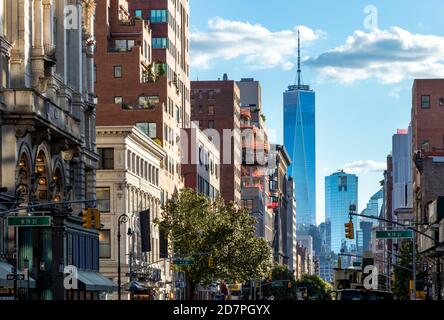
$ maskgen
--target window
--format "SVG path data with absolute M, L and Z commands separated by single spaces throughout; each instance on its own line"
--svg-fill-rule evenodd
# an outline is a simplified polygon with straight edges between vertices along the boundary
M 1 71 L 0 78 L 0 88 L 8 88 L 9 86 L 9 60 L 8 56 L 5 55 L 0 53 L 0 67 Z
M 178 106 L 175 107 L 176 111 L 176 122 L 180 122 L 180 110 Z
M 159 96 L 140 96 L 139 99 L 139 108 L 142 109 L 154 109 L 156 106 L 160 101 L 160 100 Z
M 439 106 L 444 106 L 444 98 L 439 98 Z
M 142 10 L 138 10 L 140 9 L 136 10 L 135 11 L 135 17 L 143 18 L 142 17 Z
M 422 95 L 421 98 L 421 108 L 425 109 L 430 108 L 430 95 Z
M 112 148 L 98 148 L 97 151 L 100 157 L 100 159 L 98 165 L 98 170 L 113 170 L 114 168 L 114 149 Z
M 111 258 L 111 241 L 110 230 L 101 230 L 99 236 L 99 256 L 100 258 L 109 259 Z
M 94 65 L 93 76 L 93 80 L 95 84 L 97 81 L 97 65 Z
M 97 188 L 96 189 L 96 195 L 97 209 L 98 209 L 102 212 L 110 212 L 110 188 L 108 187 L 99 187 Z
M 338 190 L 341 191 L 347 191 L 347 176 L 340 176 L 339 179 L 339 183 Z
M 157 124 L 155 123 L 137 123 L 136 126 L 149 137 L 153 139 L 157 138 Z
M 114 97 L 114 103 L 117 104 L 122 104 L 123 102 L 123 97 L 119 96 L 115 96 L 117 97 Z
M 121 78 L 122 76 L 122 66 L 120 65 L 116 65 L 118 66 L 114 66 L 114 77 L 117 78 Z
M 115 40 L 115 47 L 117 51 L 131 51 L 135 44 L 135 41 L 133 40 L 122 39 L 118 40 Z
M 210 115 L 214 115 L 215 113 L 215 107 L 213 106 L 209 106 L 208 109 L 208 114 Z
M 209 120 L 208 123 L 208 128 L 213 129 L 214 129 L 214 120 Z
M 164 9 L 162 10 L 151 10 L 151 23 L 164 23 L 168 21 L 168 11 Z
M 166 49 L 167 47 L 167 38 L 163 37 L 161 38 L 152 38 L 152 48 L 155 49 Z

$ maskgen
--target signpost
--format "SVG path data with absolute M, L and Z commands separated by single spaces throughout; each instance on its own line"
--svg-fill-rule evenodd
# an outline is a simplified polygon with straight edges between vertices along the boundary
M 7 217 L 7 220 L 8 226 L 21 227 L 46 227 L 51 226 L 51 217 L 49 216 L 9 216 L 11 217 Z
M 413 237 L 413 231 L 411 230 L 392 230 L 388 231 L 376 231 L 376 238 L 379 239 L 412 239 Z

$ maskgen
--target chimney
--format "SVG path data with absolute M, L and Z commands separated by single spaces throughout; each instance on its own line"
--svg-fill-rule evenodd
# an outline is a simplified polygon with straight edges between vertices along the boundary
M 224 73 L 223 77 L 223 81 L 228 81 L 228 77 L 227 73 Z

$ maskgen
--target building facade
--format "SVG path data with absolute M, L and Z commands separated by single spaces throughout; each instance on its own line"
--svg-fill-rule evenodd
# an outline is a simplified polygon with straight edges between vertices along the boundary
M 212 141 L 220 151 L 221 166 L 220 171 L 221 175 L 220 180 L 221 181 L 220 190 L 221 195 L 226 202 L 234 202 L 240 206 L 241 202 L 241 169 L 242 161 L 240 131 L 240 91 L 235 81 L 231 81 L 225 76 L 223 80 L 217 81 L 192 81 L 191 84 L 191 120 L 197 124 L 201 130 L 205 131 L 208 137 L 212 137 Z
M 160 216 L 161 195 L 160 176 L 162 171 L 161 165 L 166 155 L 164 150 L 135 126 L 97 126 L 97 144 L 98 152 L 101 156 L 97 172 L 97 181 L 96 190 L 98 207 L 101 211 L 103 228 L 100 232 L 100 269 L 103 274 L 117 282 L 118 253 L 117 246 L 117 235 L 119 227 L 122 235 L 120 242 L 120 254 L 123 288 L 129 289 L 134 281 L 145 284 L 146 295 L 154 299 L 165 299 L 171 290 L 171 286 L 163 285 L 171 279 L 169 267 L 169 259 L 161 259 L 160 246 L 160 233 L 153 221 Z M 130 218 L 127 222 L 118 223 L 123 212 Z M 148 221 L 141 218 L 140 213 L 149 210 L 149 217 Z M 124 290 L 123 299 L 131 298 L 128 290 Z M 145 240 L 149 242 L 149 246 L 141 245 Z M 129 273 L 135 273 L 130 277 L 123 276 Z M 131 235 L 126 234 L 128 229 L 132 230 Z M 108 299 L 116 299 L 115 294 Z
M 172 194 L 183 187 L 180 160 L 180 129 L 190 127 L 190 101 L 189 62 L 189 10 L 188 1 L 144 1 L 106 0 L 98 3 L 98 10 L 105 14 L 97 15 L 95 20 L 97 44 L 95 70 L 98 101 L 97 110 L 97 123 L 101 126 L 136 125 L 150 137 L 163 147 L 167 154 L 164 161 L 161 185 L 164 199 L 169 199 Z
M 414 161 L 413 172 L 413 207 L 414 223 L 418 224 L 421 231 L 436 239 L 435 242 L 423 236 L 418 236 L 417 243 L 420 254 L 432 261 L 428 266 L 428 270 L 433 270 L 431 279 L 432 287 L 427 289 L 435 299 L 442 298 L 442 290 L 444 280 L 441 272 L 443 263 L 437 248 L 437 243 L 443 240 L 444 230 L 443 216 L 433 209 L 433 203 L 444 194 L 444 151 L 444 130 L 441 124 L 444 118 L 444 79 L 423 79 L 414 81 L 412 93 L 412 117 L 411 121 L 412 133 L 412 157 Z M 434 229 L 431 225 L 439 225 L 439 229 Z
M 182 130 L 181 134 L 182 164 L 182 171 L 185 181 L 185 187 L 193 189 L 200 193 L 204 194 L 208 197 L 214 200 L 220 196 L 220 155 L 219 151 L 216 147 L 202 131 L 192 122 L 191 128 Z
M 44 226 L 15 228 L 8 226 L 3 215 L 1 221 L 2 259 L 19 270 L 28 269 L 32 278 L 36 280 L 31 292 L 23 291 L 19 283 L 19 298 L 50 300 L 88 300 L 100 298 L 99 291 L 113 291 L 117 287 L 99 273 L 99 237 L 100 221 L 96 220 L 94 227 L 85 228 L 82 223 L 83 209 L 96 207 L 95 174 L 99 157 L 96 153 L 95 134 L 95 109 L 93 67 L 95 2 L 90 0 L 76 1 L 71 9 L 78 17 L 69 28 L 65 24 L 65 8 L 60 1 L 41 0 L 31 1 L 1 0 L 0 5 L 0 33 L 1 71 L 0 84 L 1 132 L 0 185 L 8 189 L 3 197 L 12 200 L 9 208 L 25 206 L 24 210 L 11 214 L 26 215 L 30 224 L 36 224 L 38 218 L 46 220 Z M 78 271 L 78 290 L 68 290 L 63 282 L 68 269 Z M 38 205 L 44 203 L 50 204 L 26 211 L 26 204 Z M 15 250 L 14 240 L 18 245 Z M 89 283 L 88 278 L 95 279 Z
M 344 242 L 349 246 L 354 245 L 356 241 L 345 239 L 345 229 L 344 225 L 349 222 L 349 211 L 350 205 L 358 206 L 358 177 L 353 174 L 348 174 L 343 171 L 339 171 L 325 178 L 325 203 L 326 221 L 330 222 L 331 226 L 331 250 L 337 253 L 339 253 Z M 355 216 L 352 220 L 355 226 L 357 226 L 357 219 Z

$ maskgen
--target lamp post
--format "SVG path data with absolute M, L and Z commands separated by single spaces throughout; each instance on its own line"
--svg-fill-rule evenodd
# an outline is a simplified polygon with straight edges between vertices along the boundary
M 27 256 L 24 260 L 24 268 L 26 269 L 27 277 L 27 294 L 28 300 L 32 300 L 30 298 L 30 266 L 29 264 L 30 262 Z
M 118 300 L 121 300 L 121 252 L 120 243 L 121 235 L 120 228 L 121 224 L 127 223 L 130 220 L 129 216 L 124 213 L 125 214 L 120 215 L 118 219 L 118 230 L 117 234 L 118 246 Z M 128 228 L 128 234 L 132 234 L 131 228 Z

